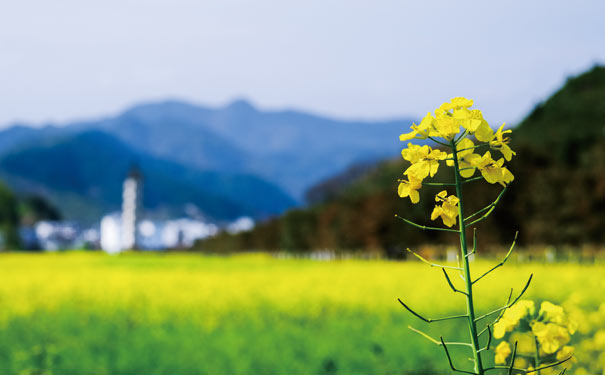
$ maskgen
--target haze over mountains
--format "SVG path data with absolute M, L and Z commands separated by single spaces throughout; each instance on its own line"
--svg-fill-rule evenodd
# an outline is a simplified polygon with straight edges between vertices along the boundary
M 115 117 L 39 128 L 20 125 L 10 127 L 0 132 L 0 177 L 19 193 L 33 192 L 44 195 L 60 208 L 68 218 L 91 220 L 101 214 L 119 208 L 122 179 L 133 164 L 137 164 L 145 176 L 144 202 L 146 210 L 157 215 L 178 215 L 191 210 L 214 219 L 231 219 L 240 215 L 248 215 L 258 218 L 278 214 L 300 202 L 304 193 L 309 187 L 357 162 L 387 158 L 398 154 L 401 129 L 410 123 L 410 119 L 387 121 L 342 121 L 290 110 L 280 111 L 260 111 L 246 101 L 238 100 L 222 108 L 209 108 L 176 101 L 143 104 L 132 108 Z

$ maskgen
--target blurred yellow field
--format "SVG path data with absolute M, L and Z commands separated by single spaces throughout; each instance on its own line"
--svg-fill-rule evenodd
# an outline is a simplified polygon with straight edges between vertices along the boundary
M 447 368 L 440 349 L 407 329 L 408 323 L 425 329 L 395 301 L 399 296 L 424 315 L 435 316 L 464 311 L 464 300 L 449 289 L 440 271 L 418 262 L 367 261 L 359 260 L 323 261 L 279 259 L 263 254 L 223 257 L 171 254 L 126 254 L 118 256 L 77 252 L 39 255 L 3 254 L 0 258 L 0 268 L 3 278 L 0 288 L 1 356 L 5 359 L 1 373 L 45 370 L 49 373 L 165 373 L 172 370 L 182 373 L 281 372 L 285 369 L 307 373 L 426 373 Z M 516 264 L 512 262 L 478 283 L 477 298 L 479 309 L 486 310 L 504 304 L 511 287 L 518 293 L 532 272 L 535 279 L 524 298 L 549 301 L 577 307 L 585 314 L 595 314 L 603 302 L 605 264 L 584 265 L 564 263 L 542 264 Z M 431 333 L 466 337 L 447 324 L 427 328 Z M 476 273 L 489 268 L 493 263 L 482 261 L 473 264 Z M 597 329 L 585 326 L 580 334 L 589 339 Z M 163 352 L 151 358 L 140 353 Z

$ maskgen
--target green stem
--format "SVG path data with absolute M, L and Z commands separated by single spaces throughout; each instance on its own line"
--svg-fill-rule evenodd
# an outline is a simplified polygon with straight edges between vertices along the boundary
M 534 337 L 535 345 L 535 363 L 534 368 L 537 369 L 536 374 L 539 375 L 540 375 L 540 368 L 539 370 L 540 362 L 539 347 L 539 343 L 537 337 Z
M 462 180 L 459 167 L 456 146 L 455 142 L 452 141 L 451 145 L 453 154 L 455 174 L 456 191 L 456 195 L 459 199 L 458 207 L 459 209 L 459 232 L 463 265 L 466 294 L 467 310 L 469 331 L 473 348 L 474 363 L 475 365 L 474 370 L 477 375 L 483 375 L 485 371 L 481 360 L 479 340 L 478 338 L 474 307 L 472 278 L 471 278 L 466 237 L 466 226 L 464 222 L 464 213 L 462 189 Z
M 449 144 L 442 142 L 441 142 L 434 138 L 429 136 L 428 138 L 435 142 L 436 143 L 443 146 L 451 147 L 450 144 Z

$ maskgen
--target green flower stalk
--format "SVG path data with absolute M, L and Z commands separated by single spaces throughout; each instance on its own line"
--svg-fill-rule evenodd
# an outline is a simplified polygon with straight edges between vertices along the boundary
M 411 163 L 404 173 L 407 178 L 399 181 L 398 193 L 400 197 L 409 197 L 412 203 L 418 203 L 420 199 L 419 191 L 423 185 L 443 186 L 447 187 L 435 196 L 436 205 L 431 214 L 431 220 L 441 219 L 444 226 L 423 226 L 396 215 L 399 219 L 422 230 L 432 230 L 456 233 L 460 239 L 460 250 L 458 266 L 437 265 L 408 249 L 417 258 L 433 267 L 440 267 L 449 286 L 454 292 L 462 294 L 466 301 L 466 313 L 437 319 L 426 318 L 413 310 L 399 298 L 401 305 L 415 316 L 428 323 L 449 320 L 466 320 L 469 332 L 469 342 L 447 342 L 441 336 L 438 340 L 414 328 L 409 328 L 443 348 L 451 369 L 456 372 L 478 375 L 482 375 L 490 371 L 504 371 L 509 374 L 520 370 L 523 375 L 546 367 L 537 367 L 530 370 L 514 368 L 516 345 L 512 352 L 510 364 L 486 367 L 481 354 L 491 349 L 492 329 L 507 309 L 517 302 L 529 287 L 533 274 L 515 299 L 512 290 L 505 305 L 481 315 L 476 312 L 473 291 L 473 285 L 505 263 L 514 248 L 515 240 L 503 260 L 486 272 L 473 280 L 468 257 L 477 251 L 475 233 L 471 252 L 468 251 L 467 229 L 487 218 L 494 210 L 514 177 L 504 164 L 516 154 L 508 145 L 510 130 L 504 130 L 504 123 L 495 133 L 491 128 L 479 110 L 471 109 L 474 101 L 464 98 L 454 98 L 423 118 L 420 124 L 411 126 L 412 132 L 400 136 L 401 141 L 416 139 L 429 139 L 445 150 L 435 149 L 428 145 L 415 145 L 408 142 L 408 147 L 402 150 L 402 157 Z M 483 180 L 491 184 L 501 184 L 502 190 L 491 204 L 465 217 L 463 190 L 463 184 Z M 462 346 L 471 349 L 474 367 L 472 371 L 459 369 L 450 355 L 449 346 Z M 444 160 L 448 167 L 454 168 L 454 182 L 424 182 L 428 178 L 434 177 Z M 457 270 L 464 281 L 464 290 L 459 290 L 453 285 L 447 270 Z M 492 152 L 500 153 L 502 157 L 497 160 L 493 159 Z M 455 189 L 455 195 L 449 195 L 447 188 Z M 481 154 L 476 152 L 482 148 L 488 149 Z M 478 171 L 481 176 L 473 177 Z

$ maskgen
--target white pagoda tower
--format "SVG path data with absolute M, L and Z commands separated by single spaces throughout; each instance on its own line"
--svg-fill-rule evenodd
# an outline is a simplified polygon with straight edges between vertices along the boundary
M 123 184 L 123 197 L 121 223 L 121 234 L 122 250 L 137 249 L 137 224 L 141 202 L 142 202 L 142 178 L 138 168 L 132 167 L 128 175 Z

